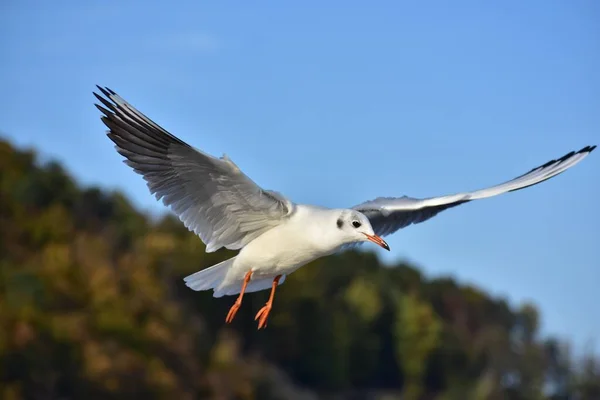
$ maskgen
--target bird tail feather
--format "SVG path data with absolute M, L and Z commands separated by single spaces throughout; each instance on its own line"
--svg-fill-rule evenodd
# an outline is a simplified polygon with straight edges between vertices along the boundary
M 185 284 L 193 290 L 196 291 L 215 289 L 221 284 L 236 257 L 233 257 L 220 263 L 207 268 L 190 275 L 184 278 Z

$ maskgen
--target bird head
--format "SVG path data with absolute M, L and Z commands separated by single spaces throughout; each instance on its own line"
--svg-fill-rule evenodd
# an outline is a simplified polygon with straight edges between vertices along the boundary
M 353 210 L 342 210 L 339 214 L 335 222 L 337 229 L 346 243 L 356 243 L 369 241 L 374 243 L 389 251 L 390 249 L 387 243 L 379 236 L 375 234 L 370 222 L 368 218 L 363 213 Z

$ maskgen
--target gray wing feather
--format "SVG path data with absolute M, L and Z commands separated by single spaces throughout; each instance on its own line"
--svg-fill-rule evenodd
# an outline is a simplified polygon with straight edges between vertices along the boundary
M 423 222 L 433 217 L 442 211 L 474 200 L 491 197 L 504 193 L 518 190 L 535 185 L 560 174 L 581 161 L 594 150 L 596 146 L 587 146 L 576 152 L 571 152 L 558 159 L 550 161 L 518 177 L 498 185 L 480 190 L 439 197 L 420 199 L 404 196 L 399 198 L 381 197 L 358 205 L 352 208 L 365 214 L 369 219 L 376 234 L 383 236 L 391 234 L 409 225 Z
M 266 231 L 278 225 L 294 211 L 295 205 L 279 193 L 262 189 L 248 177 L 226 156 L 216 158 L 190 146 L 168 132 L 141 113 L 110 89 L 97 87 L 106 98 L 94 93 L 103 106 L 95 104 L 103 114 L 102 120 L 109 129 L 107 135 L 115 144 L 116 150 L 127 159 L 123 161 L 144 178 L 151 193 L 159 200 L 171 208 L 187 228 L 199 236 L 207 246 L 206 251 L 211 252 L 223 247 L 234 250 L 240 248 Z

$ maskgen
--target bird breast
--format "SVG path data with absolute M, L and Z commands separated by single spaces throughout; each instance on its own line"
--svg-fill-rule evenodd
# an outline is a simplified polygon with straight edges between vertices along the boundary
M 240 263 L 249 264 L 256 275 L 272 276 L 272 274 L 284 273 L 288 274 L 305 264 L 335 251 L 339 245 L 328 240 L 328 236 L 322 229 L 321 217 L 319 213 L 307 213 L 301 207 L 296 214 L 280 225 L 266 232 L 246 245 L 240 252 L 238 256 Z

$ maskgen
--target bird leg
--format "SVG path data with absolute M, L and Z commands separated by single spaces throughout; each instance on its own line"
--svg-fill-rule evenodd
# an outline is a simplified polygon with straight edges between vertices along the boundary
M 269 314 L 271 310 L 275 292 L 277 286 L 278 286 L 281 275 L 277 275 L 273 280 L 270 296 L 266 304 L 259 311 L 256 315 L 255 320 L 259 319 L 258 329 L 264 328 L 268 325 L 266 323 Z
M 243 296 L 247 286 L 251 278 L 252 272 L 253 271 L 248 271 L 245 276 L 244 279 L 240 293 L 238 297 L 235 302 L 230 309 L 226 318 L 226 323 L 231 323 L 241 305 Z

